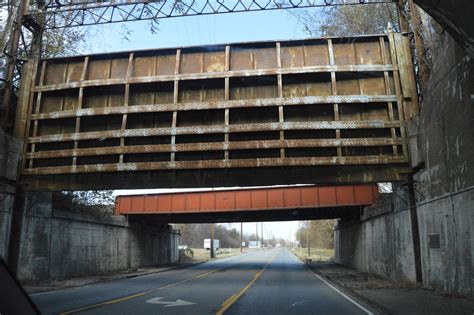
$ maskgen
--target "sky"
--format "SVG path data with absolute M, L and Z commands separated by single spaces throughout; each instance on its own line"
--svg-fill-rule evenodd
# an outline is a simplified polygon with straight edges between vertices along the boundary
M 151 34 L 149 30 L 149 22 L 136 22 L 125 24 L 117 24 L 97 26 L 92 27 L 93 40 L 84 47 L 83 54 L 134 50 L 225 43 L 253 41 L 300 39 L 309 37 L 302 30 L 302 26 L 294 15 L 284 10 L 238 13 L 204 16 L 162 19 L 159 23 L 159 31 L 155 34 Z M 293 239 L 298 226 L 297 220 L 290 222 L 267 222 L 263 223 L 264 238 L 272 235 L 278 238 Z M 146 190 L 119 190 L 114 194 L 135 194 L 183 191 L 179 189 L 150 189 Z M 250 234 L 255 233 L 255 223 L 243 223 L 244 234 Z M 240 224 L 230 224 L 237 229 L 240 230 Z M 123 34 L 127 34 L 127 40 Z M 199 189 L 190 189 L 194 191 Z
M 307 34 L 302 31 L 302 26 L 294 15 L 285 10 L 236 13 L 163 19 L 159 20 L 159 31 L 155 34 L 151 34 L 149 30 L 149 21 L 134 22 L 126 24 L 120 24 L 102 25 L 91 27 L 95 39 L 85 47 L 84 53 L 96 53 L 145 49 L 171 47 L 201 45 L 237 42 L 308 38 Z M 295 13 L 302 9 L 294 9 L 290 12 Z M 129 31 L 128 40 L 123 35 Z M 307 9 L 311 10 L 321 10 L 319 9 Z

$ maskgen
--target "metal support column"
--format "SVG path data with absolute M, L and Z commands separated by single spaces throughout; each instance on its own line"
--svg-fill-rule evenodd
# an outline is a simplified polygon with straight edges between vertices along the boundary
M 211 228 L 210 243 L 210 258 L 215 258 L 214 243 L 214 224 L 211 224 Z
M 240 251 L 242 254 L 243 250 L 243 224 L 241 221 L 240 232 Z
M 414 253 L 415 273 L 417 282 L 422 283 L 422 277 L 421 254 L 419 228 L 416 203 L 414 183 L 412 174 L 410 174 L 408 181 L 408 188 L 409 202 L 410 216 L 412 236 Z
M 311 246 L 310 241 L 310 227 L 311 221 L 308 221 L 307 233 L 307 237 L 308 253 L 308 257 L 312 256 L 311 255 L 311 251 L 310 246 Z

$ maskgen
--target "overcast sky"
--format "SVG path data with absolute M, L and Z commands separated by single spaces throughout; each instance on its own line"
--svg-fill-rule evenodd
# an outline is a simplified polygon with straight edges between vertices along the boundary
M 170 47 L 253 41 L 299 39 L 308 37 L 302 30 L 302 26 L 292 14 L 282 10 L 260 12 L 238 13 L 207 16 L 165 19 L 160 20 L 159 31 L 155 34 L 151 34 L 149 30 L 149 22 L 138 22 L 128 23 L 126 27 L 118 24 L 94 27 L 93 31 L 95 40 L 84 48 L 84 54 Z M 293 238 L 298 226 L 298 221 L 291 222 L 264 222 L 264 238 L 272 235 L 286 239 Z M 170 190 L 159 189 L 157 190 L 136 190 L 130 191 L 124 190 L 116 191 L 116 194 L 145 193 L 154 193 L 180 191 L 176 189 Z M 244 223 L 243 228 L 245 234 L 255 233 L 255 223 Z M 126 31 L 130 32 L 126 41 L 122 34 Z M 232 225 L 240 231 L 240 224 Z

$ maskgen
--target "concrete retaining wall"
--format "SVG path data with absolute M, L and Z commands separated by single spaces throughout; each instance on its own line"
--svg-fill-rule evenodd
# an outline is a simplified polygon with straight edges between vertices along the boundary
M 8 256 L 10 235 L 13 212 L 16 180 L 17 176 L 18 165 L 20 158 L 20 154 L 22 146 L 22 141 L 20 140 L 5 134 L 3 130 L 0 129 L 0 258 L 7 260 Z
M 419 117 L 409 122 L 410 151 L 412 166 L 418 171 L 414 176 L 420 244 L 422 278 L 423 286 L 455 294 L 474 296 L 474 126 L 474 61 L 452 38 L 445 34 L 439 49 L 439 54 L 435 63 L 428 83 L 423 88 L 424 96 Z M 362 270 L 394 279 L 415 281 L 413 246 L 411 239 L 411 223 L 407 203 L 400 200 L 409 201 L 407 194 L 398 192 L 392 196 L 391 209 L 387 209 L 386 205 L 377 205 L 362 215 L 359 221 L 341 222 L 335 232 L 336 261 Z M 374 216 L 366 215 L 371 212 L 379 214 Z
M 24 282 L 35 282 L 53 279 L 63 279 L 80 276 L 104 274 L 117 271 L 153 265 L 169 264 L 178 261 L 178 234 L 167 225 L 158 227 L 143 225 L 130 226 L 126 221 L 124 216 L 99 220 L 85 215 L 57 212 L 51 213 L 51 193 L 30 193 L 26 195 L 22 225 L 18 275 L 19 279 Z
M 417 128 L 418 161 L 413 164 L 421 166 L 420 171 L 415 175 L 416 185 L 416 195 L 420 232 L 423 281 L 424 286 L 457 294 L 473 296 L 474 284 L 474 123 L 474 61 L 450 36 L 444 36 L 438 54 L 429 83 L 426 87 Z
M 410 225 L 410 217 L 408 209 L 403 200 L 393 200 L 394 196 L 386 196 L 379 204 L 365 209 L 361 216 L 360 220 L 339 221 L 334 233 L 335 249 L 335 262 L 349 266 L 359 270 L 400 281 L 416 282 L 413 248 Z
M 0 195 L 0 258 L 7 260 L 11 227 L 12 217 L 14 201 L 14 194 L 4 193 Z
M 422 259 L 423 281 L 424 286 L 457 294 L 474 296 L 474 234 L 473 230 L 474 222 L 474 188 L 468 191 L 453 193 L 418 206 L 418 214 L 420 225 L 421 253 Z

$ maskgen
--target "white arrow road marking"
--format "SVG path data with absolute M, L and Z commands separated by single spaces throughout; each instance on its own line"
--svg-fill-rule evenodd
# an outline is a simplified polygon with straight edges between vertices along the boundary
M 171 301 L 162 301 L 163 297 L 156 297 L 146 301 L 146 303 L 155 304 L 162 304 L 165 306 L 163 307 L 168 307 L 183 306 L 197 304 L 195 303 L 186 301 L 178 299 L 175 302 Z

